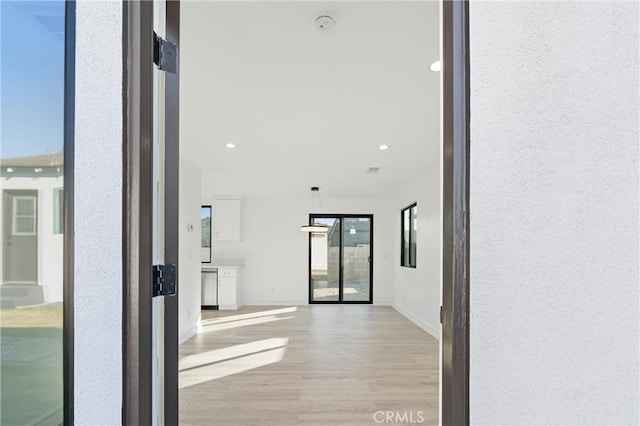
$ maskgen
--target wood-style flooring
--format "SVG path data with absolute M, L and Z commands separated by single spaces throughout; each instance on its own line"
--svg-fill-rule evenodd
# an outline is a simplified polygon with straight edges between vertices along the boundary
M 203 332 L 180 346 L 180 423 L 185 425 L 256 426 L 323 425 L 438 424 L 438 341 L 390 307 L 366 305 L 311 305 L 306 306 L 257 306 L 243 307 L 237 311 L 203 311 Z M 386 421 L 387 412 L 391 412 L 394 421 Z

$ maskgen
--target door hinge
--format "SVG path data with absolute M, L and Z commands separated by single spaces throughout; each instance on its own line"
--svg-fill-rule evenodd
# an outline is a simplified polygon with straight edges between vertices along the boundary
M 444 316 L 443 311 L 443 306 L 440 306 L 439 316 L 440 318 L 440 324 L 443 324 L 443 319 L 444 321 L 443 314 Z
M 177 74 L 177 46 L 176 44 L 163 39 L 154 32 L 153 35 L 153 60 L 159 69 L 173 74 Z
M 153 265 L 153 297 L 160 296 L 171 296 L 176 294 L 177 280 L 177 265 Z

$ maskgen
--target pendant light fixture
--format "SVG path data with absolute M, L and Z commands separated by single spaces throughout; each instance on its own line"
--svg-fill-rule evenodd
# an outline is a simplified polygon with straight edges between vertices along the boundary
M 311 233 L 327 233 L 329 228 L 323 225 L 315 225 L 307 224 L 301 226 L 301 231 Z M 320 206 L 320 210 L 322 213 L 322 204 L 319 193 L 319 187 L 311 187 L 309 211 L 310 215 L 312 213 L 313 207 L 314 193 L 318 200 Z

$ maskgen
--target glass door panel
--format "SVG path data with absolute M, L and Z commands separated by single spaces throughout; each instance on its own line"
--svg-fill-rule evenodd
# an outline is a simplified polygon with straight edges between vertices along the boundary
M 329 228 L 328 233 L 310 233 L 310 279 L 311 291 L 310 300 L 314 302 L 323 301 L 333 301 L 338 302 L 340 299 L 340 218 L 313 218 L 312 224 L 317 225 L 323 225 Z
M 63 236 L 62 221 L 64 204 L 59 199 L 64 187 L 64 153 L 65 1 L 0 1 L 0 61 L 2 65 L 0 99 L 0 171 L 2 183 L 0 215 L 2 223 L 0 230 L 2 260 L 0 267 L 0 425 L 58 425 L 64 422 L 63 393 L 63 303 L 72 303 L 63 299 Z
M 343 228 L 343 301 L 370 301 L 370 296 L 371 272 L 370 268 L 371 254 L 371 220 L 366 217 L 361 217 L 357 218 L 345 218 Z
M 310 303 L 372 303 L 372 239 L 373 215 L 311 215 L 311 225 L 325 225 L 328 229 L 327 233 L 310 233 Z

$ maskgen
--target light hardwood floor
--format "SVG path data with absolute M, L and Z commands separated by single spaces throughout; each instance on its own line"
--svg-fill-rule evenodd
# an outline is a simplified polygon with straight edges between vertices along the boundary
M 388 424 L 415 424 L 423 418 L 422 424 L 438 424 L 438 341 L 432 337 L 390 307 L 366 305 L 310 305 L 306 306 L 282 306 L 244 307 L 237 311 L 203 311 L 203 332 L 180 346 L 180 423 L 186 425 L 211 425 L 230 426 L 271 425 L 278 426 L 301 425 L 377 425 L 373 415 L 378 411 L 408 412 L 407 422 L 397 421 Z M 377 414 L 376 420 L 383 419 L 383 414 Z

